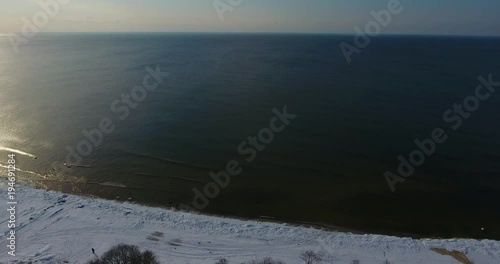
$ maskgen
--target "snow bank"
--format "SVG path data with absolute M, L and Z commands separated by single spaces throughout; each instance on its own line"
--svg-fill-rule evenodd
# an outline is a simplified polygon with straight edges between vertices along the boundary
M 1 214 L 2 241 L 0 263 L 9 263 L 16 260 L 23 264 L 31 261 L 39 263 L 56 263 L 64 261 L 71 263 L 83 263 L 93 258 L 91 248 L 95 249 L 98 256 L 111 247 L 120 243 L 136 244 L 142 249 L 149 249 L 156 253 L 162 263 L 213 263 L 219 258 L 227 258 L 231 264 L 270 256 L 282 260 L 289 264 L 300 263 L 299 254 L 309 249 L 322 253 L 326 259 L 325 263 L 350 263 L 356 258 L 362 263 L 382 263 L 387 260 L 394 264 L 433 263 L 445 264 L 460 263 L 451 257 L 432 252 L 430 248 L 443 248 L 449 250 L 456 250 L 466 254 L 475 264 L 500 263 L 500 242 L 489 240 L 455 239 L 442 240 L 428 239 L 418 240 L 378 235 L 357 235 L 348 233 L 330 232 L 308 228 L 256 221 L 247 221 L 205 216 L 106 200 L 88 198 L 41 190 L 23 186 L 17 190 L 17 223 L 22 225 L 16 231 L 17 238 L 16 259 L 7 255 L 7 229 L 8 213 Z M 2 212 L 6 212 L 7 206 L 4 198 L 1 207 Z M 0 189 L 6 198 L 6 186 L 0 188 Z

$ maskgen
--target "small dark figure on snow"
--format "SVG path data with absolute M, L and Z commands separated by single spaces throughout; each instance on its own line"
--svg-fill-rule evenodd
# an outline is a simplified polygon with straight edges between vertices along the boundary
M 95 250 L 96 249 L 92 248 L 92 252 L 95 256 Z

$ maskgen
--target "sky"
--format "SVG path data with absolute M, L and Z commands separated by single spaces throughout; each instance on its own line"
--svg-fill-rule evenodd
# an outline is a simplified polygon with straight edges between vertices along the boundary
M 398 0 L 0 0 L 0 34 L 22 32 L 26 20 L 31 21 L 36 14 L 44 11 L 38 2 L 70 1 L 66 4 L 60 4 L 59 8 L 43 27 L 39 27 L 41 32 L 279 32 L 355 34 L 354 27 L 362 28 L 374 18 L 369 14 L 372 10 L 377 12 L 386 9 L 389 2 Z M 390 34 L 483 35 L 500 35 L 500 0 L 400 0 L 403 11 L 399 14 L 393 15 L 388 26 L 382 29 L 381 33 Z M 213 4 L 217 2 L 229 8 L 229 3 L 237 3 L 241 1 L 239 5 L 232 6 L 224 12 L 222 21 Z

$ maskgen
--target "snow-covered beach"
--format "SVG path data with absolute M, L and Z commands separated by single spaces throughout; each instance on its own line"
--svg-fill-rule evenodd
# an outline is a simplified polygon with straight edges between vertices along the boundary
M 300 254 L 308 249 L 322 254 L 326 263 L 350 263 L 354 260 L 358 260 L 362 263 L 384 263 L 388 261 L 394 264 L 433 263 L 461 263 L 452 257 L 436 253 L 431 249 L 438 248 L 464 253 L 474 264 L 500 263 L 500 242 L 490 240 L 456 239 L 420 239 L 402 238 L 379 235 L 360 235 L 348 233 L 324 231 L 305 227 L 298 227 L 282 224 L 240 220 L 199 215 L 143 206 L 126 202 L 119 202 L 83 197 L 38 189 L 23 185 L 16 190 L 17 203 L 16 257 L 12 257 L 7 254 L 8 219 L 7 206 L 4 198 L 1 217 L 3 249 L 0 259 L 0 263 L 83 263 L 94 258 L 91 249 L 95 249 L 97 256 L 119 243 L 132 244 L 153 251 L 162 263 L 215 263 L 218 258 L 225 258 L 231 263 L 238 263 L 268 257 L 281 260 L 287 263 L 301 263 Z M 0 190 L 6 195 L 6 186 L 1 186 Z

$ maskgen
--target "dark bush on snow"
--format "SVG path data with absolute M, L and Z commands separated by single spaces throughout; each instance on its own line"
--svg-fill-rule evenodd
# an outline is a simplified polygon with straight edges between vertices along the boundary
M 305 264 L 313 264 L 320 263 L 322 260 L 322 256 L 312 251 L 307 251 L 302 253 L 300 258 L 304 261 Z
M 261 260 L 254 260 L 250 262 L 244 264 L 285 264 L 285 263 L 279 260 L 275 260 L 271 258 L 268 257 Z
M 137 246 L 121 244 L 112 248 L 101 256 L 100 258 L 91 261 L 86 264 L 160 264 L 153 252 L 147 250 L 141 253 L 141 252 Z
M 228 260 L 224 258 L 220 258 L 220 260 L 219 258 L 215 264 L 229 264 Z

